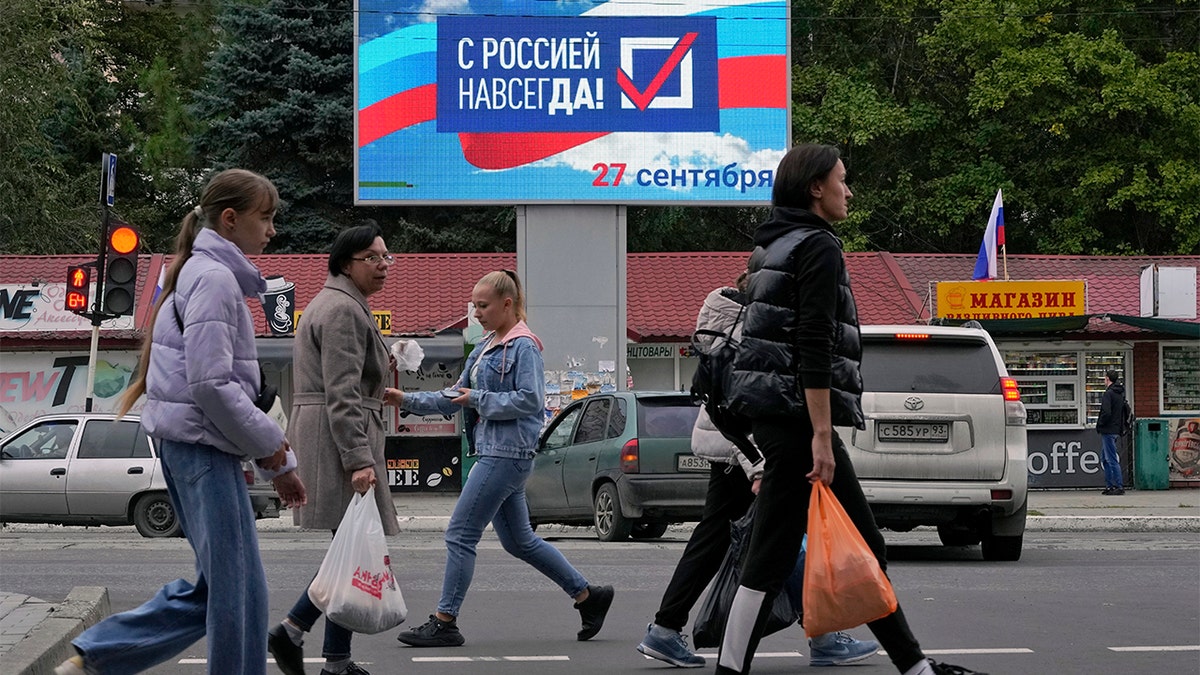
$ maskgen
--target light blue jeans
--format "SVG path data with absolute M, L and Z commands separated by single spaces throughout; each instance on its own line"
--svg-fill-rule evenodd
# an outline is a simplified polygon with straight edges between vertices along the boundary
M 175 656 L 201 638 L 207 636 L 209 674 L 265 675 L 268 619 L 268 595 L 266 579 L 259 552 L 254 513 L 251 506 L 240 459 L 210 446 L 162 440 L 158 442 L 164 475 L 173 504 L 185 534 L 196 555 L 197 579 L 193 584 L 181 578 L 164 585 L 154 597 L 136 609 L 108 617 L 76 638 L 72 643 L 83 656 L 88 672 L 120 675 L 144 671 Z
M 587 589 L 588 582 L 557 549 L 534 534 L 530 525 L 524 487 L 533 467 L 533 460 L 480 456 L 471 469 L 446 530 L 447 561 L 441 597 L 436 611 L 457 617 L 473 577 L 476 558 L 476 547 L 486 526 L 490 521 L 505 551 L 529 564 L 557 584 L 572 598 Z
M 1118 434 L 1102 434 L 1102 465 L 1104 473 L 1106 488 L 1123 489 L 1123 479 L 1117 447 Z

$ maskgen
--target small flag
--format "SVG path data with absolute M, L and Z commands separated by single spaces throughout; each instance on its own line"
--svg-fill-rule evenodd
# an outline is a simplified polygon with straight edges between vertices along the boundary
M 997 252 L 1005 243 L 1002 193 L 998 189 L 991 211 L 974 270 L 973 280 L 994 279 L 997 275 Z
M 166 278 L 167 265 L 163 264 L 160 269 L 160 273 L 157 280 L 151 303 L 152 305 L 156 304 L 165 284 Z

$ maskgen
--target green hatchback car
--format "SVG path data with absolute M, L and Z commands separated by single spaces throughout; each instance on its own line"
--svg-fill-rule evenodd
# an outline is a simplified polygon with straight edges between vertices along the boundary
M 694 522 L 700 520 L 708 482 L 709 463 L 691 454 L 691 434 L 699 409 L 685 392 L 620 392 L 594 395 L 570 403 L 550 423 L 541 436 L 532 474 L 525 487 L 532 525 L 555 523 L 575 525 L 593 524 L 600 541 L 621 541 L 631 536 L 640 539 L 659 538 L 672 522 Z

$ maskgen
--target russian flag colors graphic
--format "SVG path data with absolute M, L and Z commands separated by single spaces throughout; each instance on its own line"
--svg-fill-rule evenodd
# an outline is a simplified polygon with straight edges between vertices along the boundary
M 359 203 L 563 203 L 768 203 L 772 172 L 790 143 L 787 5 L 783 2 L 688 0 L 666 3 L 628 1 L 552 3 L 530 0 L 463 1 L 444 14 L 428 15 L 427 4 L 358 0 L 355 79 L 358 199 Z

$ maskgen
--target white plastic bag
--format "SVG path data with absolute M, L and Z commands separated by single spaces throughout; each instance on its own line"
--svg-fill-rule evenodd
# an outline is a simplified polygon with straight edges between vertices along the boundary
M 407 614 L 406 604 L 390 568 L 390 559 L 377 505 L 373 493 L 355 494 L 338 528 L 323 562 L 308 591 L 310 599 L 323 612 L 328 620 L 357 633 L 374 634 L 392 629 L 404 621 Z

